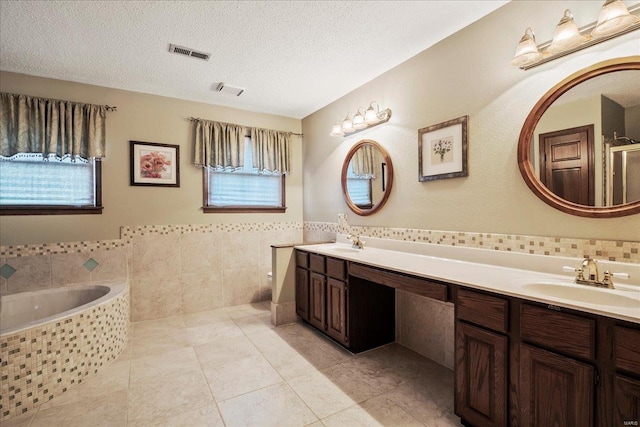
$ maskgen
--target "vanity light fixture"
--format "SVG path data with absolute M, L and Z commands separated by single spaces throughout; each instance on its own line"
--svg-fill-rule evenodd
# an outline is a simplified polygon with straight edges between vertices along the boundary
M 640 18 L 636 15 L 640 14 L 640 3 L 627 9 L 622 0 L 606 0 L 603 5 L 597 21 L 580 28 L 574 23 L 571 11 L 566 9 L 562 18 L 555 29 L 553 39 L 536 46 L 534 33 L 531 28 L 527 28 L 517 47 L 515 55 L 511 62 L 513 66 L 526 70 L 550 61 L 635 30 L 640 29 Z
M 386 109 L 380 112 L 377 101 L 373 101 L 365 111 L 364 116 L 359 109 L 352 119 L 350 114 L 347 114 L 346 118 L 342 121 L 342 124 L 338 123 L 334 124 L 332 128 L 331 136 L 342 136 L 346 137 L 367 129 L 389 121 L 391 114 L 391 109 Z

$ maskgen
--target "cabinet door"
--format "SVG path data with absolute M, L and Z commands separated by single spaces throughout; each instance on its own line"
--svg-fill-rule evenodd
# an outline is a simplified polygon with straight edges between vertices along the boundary
M 507 337 L 472 326 L 458 321 L 456 325 L 456 362 L 455 371 L 456 390 L 455 394 L 456 414 L 476 427 L 501 426 L 507 426 Z
M 309 318 L 309 322 L 314 326 L 322 331 L 326 331 L 326 277 L 317 273 L 310 273 L 310 295 Z
M 307 321 L 309 321 L 309 272 L 303 268 L 297 267 L 296 270 L 296 313 L 302 318 Z
M 346 314 L 347 300 L 347 289 L 345 283 L 341 281 L 329 278 L 327 282 L 327 321 L 328 325 L 327 334 L 343 344 L 347 344 L 347 323 Z
M 615 395 L 614 422 L 611 424 L 615 426 L 637 425 L 640 420 L 640 381 L 635 380 L 617 375 L 615 379 Z
M 594 425 L 594 368 L 590 365 L 531 346 L 522 343 L 520 350 L 520 381 L 519 385 L 521 426 L 525 427 L 534 426 L 538 427 L 557 426 L 580 426 L 588 427 Z

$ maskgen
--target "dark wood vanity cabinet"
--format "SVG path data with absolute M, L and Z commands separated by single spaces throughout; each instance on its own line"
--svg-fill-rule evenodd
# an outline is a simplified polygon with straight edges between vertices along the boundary
M 519 419 L 522 426 L 572 425 L 590 427 L 595 425 L 596 363 L 596 323 L 594 319 L 558 311 L 557 307 L 548 308 L 522 303 L 520 307 L 520 324 L 519 373 L 518 389 L 519 393 Z
M 506 337 L 508 316 L 508 300 L 458 288 L 456 299 L 455 350 L 455 401 L 456 413 L 469 424 L 478 427 L 493 427 L 506 426 L 508 410 L 507 400 L 508 384 L 508 337 Z
M 309 290 L 310 286 L 309 279 L 309 271 L 300 267 L 296 267 L 295 299 L 296 301 L 296 314 L 306 321 L 309 321 L 309 306 L 310 302 L 309 295 Z
M 460 287 L 456 291 L 456 326 L 455 401 L 456 411 L 465 425 L 477 427 L 494 426 L 534 427 L 563 426 L 608 427 L 631 425 L 640 417 L 640 327 L 612 319 L 562 308 Z
M 349 278 L 347 261 L 322 255 L 296 250 L 296 312 L 305 321 L 341 345 L 354 352 L 360 352 L 395 341 L 395 294 L 393 289 L 355 277 Z
M 301 318 L 343 346 L 356 353 L 395 341 L 395 289 L 455 303 L 455 411 L 466 427 L 547 427 L 552 426 L 609 427 L 635 425 L 640 419 L 640 325 L 611 318 L 433 280 L 303 251 L 296 250 L 296 309 Z
M 616 372 L 614 378 L 614 406 L 612 415 L 613 425 L 632 425 L 629 421 L 640 421 L 640 328 L 636 329 L 628 327 L 616 326 L 614 329 L 613 358 Z
M 326 277 L 320 273 L 311 272 L 310 276 L 309 297 L 309 321 L 312 325 L 321 330 L 327 330 L 326 317 Z

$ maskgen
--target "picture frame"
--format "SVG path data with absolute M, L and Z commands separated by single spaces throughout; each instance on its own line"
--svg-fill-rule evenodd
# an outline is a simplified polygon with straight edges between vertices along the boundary
M 465 116 L 420 129 L 418 135 L 419 182 L 468 176 L 467 160 L 468 156 L 468 116 Z
M 130 186 L 150 186 L 173 187 L 180 187 L 179 154 L 179 145 L 174 145 L 148 142 L 134 141 L 130 141 Z

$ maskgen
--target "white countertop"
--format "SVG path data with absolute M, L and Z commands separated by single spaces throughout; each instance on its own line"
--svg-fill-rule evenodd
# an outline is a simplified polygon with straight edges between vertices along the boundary
M 366 242 L 364 250 L 356 250 L 346 243 L 346 236 L 338 235 L 338 243 L 298 245 L 297 249 L 343 259 L 389 270 L 447 282 L 473 288 L 610 317 L 640 324 L 640 264 L 600 262 L 600 276 L 607 269 L 614 272 L 624 272 L 630 275 L 630 280 L 614 279 L 616 290 L 574 284 L 575 273 L 562 272 L 562 265 L 580 267 L 581 259 L 511 253 L 481 249 L 457 247 L 361 237 Z M 529 285 L 541 283 L 560 286 L 572 297 L 564 298 L 544 294 Z M 611 295 L 619 295 L 630 299 L 625 306 L 602 304 Z M 581 296 L 587 292 L 587 297 Z

